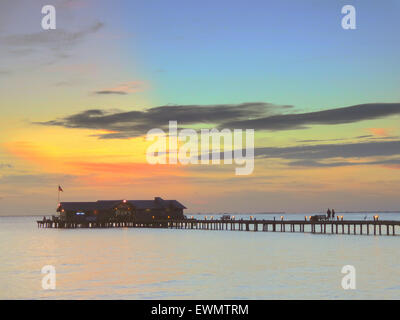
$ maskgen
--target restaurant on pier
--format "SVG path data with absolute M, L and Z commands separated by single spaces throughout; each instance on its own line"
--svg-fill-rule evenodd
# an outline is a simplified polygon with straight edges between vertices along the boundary
M 166 219 L 184 219 L 183 210 L 187 208 L 176 200 L 165 200 L 160 197 L 155 197 L 154 200 L 100 200 L 93 202 L 60 202 L 56 211 L 60 213 L 59 218 L 61 221 L 86 222 L 92 222 L 114 220 L 141 220 L 139 221 Z

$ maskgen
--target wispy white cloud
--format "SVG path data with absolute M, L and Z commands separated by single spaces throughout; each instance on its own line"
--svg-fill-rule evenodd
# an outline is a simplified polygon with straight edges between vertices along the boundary
M 123 95 L 131 93 L 140 92 L 146 90 L 148 86 L 145 82 L 141 81 L 129 81 L 131 82 L 127 82 L 121 83 L 114 87 L 102 89 L 94 92 L 94 93 L 99 94 L 105 95 L 112 94 Z

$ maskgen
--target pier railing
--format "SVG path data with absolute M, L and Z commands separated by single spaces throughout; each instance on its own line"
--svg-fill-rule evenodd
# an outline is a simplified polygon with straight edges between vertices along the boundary
M 330 234 L 389 235 L 396 235 L 400 225 L 400 221 L 390 220 L 332 220 L 328 221 L 290 220 L 232 220 L 219 220 L 193 219 L 169 220 L 125 221 L 82 222 L 71 222 L 56 220 L 37 221 L 38 228 L 58 228 L 62 229 L 79 228 L 160 228 L 179 229 L 202 230 L 222 230 L 237 231 L 270 232 L 296 232 L 318 234 Z

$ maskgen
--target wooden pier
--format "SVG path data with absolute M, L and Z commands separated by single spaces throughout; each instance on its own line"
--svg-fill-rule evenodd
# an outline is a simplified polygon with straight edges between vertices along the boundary
M 130 221 L 83 222 L 67 222 L 61 221 L 57 220 L 37 220 L 38 228 L 58 228 L 62 229 L 81 228 L 158 228 L 179 229 L 202 230 L 217 230 L 240 231 L 265 232 L 294 232 L 318 234 L 376 235 L 396 235 L 396 231 L 400 225 L 400 221 L 376 220 L 341 220 L 319 221 L 316 222 L 307 220 L 258 220 L 254 219 L 250 220 L 201 220 L 195 219 L 173 220 Z

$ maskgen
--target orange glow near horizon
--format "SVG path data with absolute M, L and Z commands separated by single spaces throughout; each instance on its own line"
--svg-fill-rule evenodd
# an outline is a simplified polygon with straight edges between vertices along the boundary
M 384 128 L 370 128 L 368 129 L 373 135 L 381 137 L 385 137 L 389 136 L 389 130 Z
M 2 143 L 1 147 L 13 161 L 17 169 L 29 175 L 51 175 L 56 179 L 53 185 L 65 185 L 67 191 L 63 196 L 64 201 L 91 200 L 114 198 L 122 199 L 131 197 L 147 199 L 156 196 L 181 199 L 191 210 L 200 211 L 204 208 L 216 208 L 212 210 L 223 210 L 227 204 L 233 207 L 234 211 L 245 210 L 262 211 L 261 206 L 268 210 L 285 211 L 286 197 L 290 195 L 292 203 L 314 203 L 318 198 L 324 208 L 323 199 L 335 194 L 383 194 L 392 197 L 395 192 L 392 170 L 400 169 L 400 165 L 372 165 L 361 165 L 330 167 L 290 167 L 285 159 L 256 159 L 254 173 L 249 176 L 235 176 L 235 165 L 183 165 L 179 164 L 151 165 L 147 163 L 145 153 L 150 143 L 143 136 L 127 139 L 98 139 L 97 135 L 112 132 L 105 130 L 76 130 L 64 128 L 50 128 L 37 126 L 32 128 L 22 130 Z M 49 184 L 24 185 L 22 194 L 41 194 L 44 198 L 53 191 L 53 186 Z M 290 142 L 294 133 L 290 132 L 286 138 L 284 133 L 279 136 L 279 141 L 274 142 L 277 146 L 284 145 L 285 139 Z M 351 163 L 363 163 L 363 159 L 344 159 Z M 377 183 L 380 179 L 388 182 L 384 185 L 380 184 L 377 190 Z M 14 195 L 13 190 L 4 188 L 6 194 Z M 249 206 L 255 193 L 254 207 Z M 328 161 L 344 161 L 341 159 L 329 159 Z M 257 139 L 262 142 L 263 132 Z M 271 204 L 277 194 L 281 195 Z M 264 207 L 263 200 L 268 202 Z M 267 201 L 266 196 L 272 198 Z

